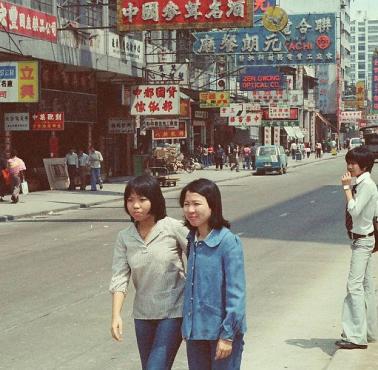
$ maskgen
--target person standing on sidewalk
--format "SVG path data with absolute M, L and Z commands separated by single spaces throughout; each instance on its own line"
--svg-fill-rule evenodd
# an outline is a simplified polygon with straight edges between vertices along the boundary
M 89 156 L 84 152 L 82 148 L 79 149 L 78 160 L 79 167 L 80 185 L 80 190 L 85 190 L 86 188 L 87 182 L 88 164 L 89 166 L 88 160 Z
M 0 202 L 3 202 L 9 185 L 8 180 L 9 182 L 9 172 L 7 168 L 7 155 L 5 152 L 1 152 L 3 153 L 0 153 Z
M 216 184 L 210 180 L 202 178 L 190 183 L 183 188 L 180 195 L 180 204 L 183 210 L 187 225 L 191 231 L 188 236 L 188 244 L 189 252 L 187 269 L 188 273 L 185 287 L 182 332 L 182 336 L 186 341 L 187 354 L 189 370 L 240 370 L 244 342 L 243 338 L 246 331 L 245 299 L 246 291 L 243 250 L 239 237 L 229 230 L 230 225 L 228 221 L 224 219 L 222 212 L 221 194 Z
M 99 189 L 103 189 L 103 184 L 101 176 L 101 164 L 103 161 L 103 157 L 100 151 L 94 150 L 96 149 L 92 146 L 89 147 L 89 151 L 88 162 L 90 167 L 91 189 L 91 191 L 96 191 L 97 189 L 97 182 L 101 188 Z
M 218 144 L 215 151 L 215 160 L 216 170 L 222 170 L 223 168 L 223 159 L 225 155 L 225 152 L 221 144 Z
M 75 190 L 75 179 L 79 168 L 78 157 L 75 151 L 75 149 L 71 148 L 69 152 L 66 155 L 66 162 L 68 170 L 69 177 L 70 183 L 68 189 L 69 190 Z
M 351 150 L 346 154 L 347 170 L 341 179 L 347 203 L 345 223 L 349 237 L 352 242 L 351 247 L 352 253 L 347 286 L 347 294 L 344 300 L 342 318 L 342 339 L 335 343 L 340 349 L 367 349 L 367 343 L 378 340 L 378 325 L 377 308 L 375 292 L 372 254 L 375 244 L 373 218 L 375 217 L 378 199 L 377 187 L 370 175 L 374 162 L 374 156 L 365 145 Z M 352 187 L 352 178 L 357 179 Z
M 12 203 L 16 203 L 19 201 L 20 187 L 21 183 L 25 178 L 24 171 L 27 169 L 23 160 L 17 157 L 17 151 L 13 149 L 10 154 L 10 157 L 7 162 L 7 167 L 9 171 L 10 178 L 11 194 L 11 199 Z
M 126 296 L 129 282 L 131 277 L 136 291 L 133 306 L 133 314 L 138 347 L 143 370 L 170 370 L 177 352 L 182 341 L 181 332 L 185 275 L 183 260 L 183 256 L 186 252 L 188 243 L 187 236 L 189 231 L 182 222 L 166 216 L 165 200 L 158 182 L 154 177 L 147 175 L 141 175 L 128 182 L 124 195 L 124 205 L 126 213 L 131 217 L 132 223 L 118 234 L 114 252 L 112 269 L 113 273 L 110 285 L 110 290 L 112 294 L 112 317 L 111 332 L 114 339 L 118 341 L 122 341 L 123 331 L 123 325 L 121 315 L 122 306 Z

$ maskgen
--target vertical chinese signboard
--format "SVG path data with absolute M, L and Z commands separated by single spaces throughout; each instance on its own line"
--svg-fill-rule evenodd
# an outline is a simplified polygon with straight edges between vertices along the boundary
M 374 54 L 372 58 L 372 109 L 373 113 L 378 113 L 378 54 Z
M 359 81 L 357 82 L 356 83 L 356 95 L 357 109 L 361 110 L 364 109 L 365 93 L 365 82 L 363 81 Z
M 31 61 L 33 62 L 0 62 L 0 102 L 7 103 L 15 102 L 22 103 L 33 103 L 39 101 L 39 75 L 38 62 Z
M 253 7 L 252 0 L 230 0 L 226 1 L 202 0 L 158 0 L 154 1 L 132 0 L 117 0 L 117 27 L 118 31 L 127 32 L 139 30 L 176 29 L 226 28 L 245 27 L 252 27 L 253 20 L 252 19 Z

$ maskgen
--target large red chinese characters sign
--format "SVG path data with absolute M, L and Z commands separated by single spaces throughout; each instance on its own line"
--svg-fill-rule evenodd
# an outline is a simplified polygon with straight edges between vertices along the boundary
M 57 19 L 55 16 L 28 8 L 3 1 L 0 1 L 0 31 L 3 31 L 13 33 L 24 36 L 48 41 L 56 43 L 57 41 Z
M 178 85 L 139 85 L 132 87 L 131 93 L 131 114 L 134 115 L 154 116 L 161 115 L 180 115 L 180 94 Z
M 60 131 L 64 130 L 64 112 L 40 112 L 32 114 L 32 130 L 45 131 Z
M 253 23 L 253 11 L 252 0 L 165 0 L 151 1 L 129 0 L 117 0 L 117 25 L 118 31 L 152 30 L 161 29 L 201 29 L 220 28 L 251 27 Z

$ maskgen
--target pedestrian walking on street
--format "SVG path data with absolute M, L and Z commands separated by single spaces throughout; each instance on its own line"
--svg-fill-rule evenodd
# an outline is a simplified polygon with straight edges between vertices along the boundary
M 378 200 L 378 194 L 376 185 L 370 175 L 374 162 L 374 156 L 365 145 L 351 150 L 346 154 L 347 170 L 341 179 L 346 199 L 346 227 L 351 243 L 352 254 L 347 285 L 347 294 L 344 301 L 342 316 L 342 339 L 335 343 L 340 349 L 366 349 L 368 342 L 378 341 L 378 328 L 377 307 L 374 282 L 374 273 L 372 255 L 375 243 L 373 219 L 376 215 Z M 352 178 L 355 178 L 355 183 L 352 187 Z
M 251 149 L 249 145 L 245 145 L 245 146 L 243 149 L 243 154 L 242 152 L 243 158 L 243 169 L 245 169 L 250 170 L 251 164 Z
M 236 145 L 233 149 L 231 154 L 230 157 L 230 169 L 231 171 L 235 169 L 236 169 L 236 172 L 239 172 L 239 161 L 240 155 L 239 150 L 239 146 Z
M 87 185 L 87 178 L 89 162 L 88 163 L 89 156 L 82 150 L 84 149 L 79 149 L 78 160 L 79 169 L 80 183 L 80 190 L 85 190 Z
M 225 152 L 221 144 L 219 144 L 216 149 L 215 154 L 215 160 L 216 170 L 223 170 L 223 161 L 225 154 Z
M 69 185 L 68 190 L 75 190 L 75 180 L 78 173 L 79 164 L 78 161 L 78 156 L 76 152 L 75 151 L 72 147 L 66 155 L 66 161 L 69 177 L 70 182 Z
M 124 204 L 125 210 L 132 220 L 132 224 L 118 234 L 114 252 L 112 269 L 113 273 L 110 285 L 110 290 L 113 294 L 113 299 L 111 332 L 114 339 L 121 342 L 123 335 L 123 327 L 121 311 L 131 277 L 136 291 L 133 306 L 133 313 L 137 342 L 143 370 L 170 370 L 177 352 L 182 341 L 181 331 L 185 277 L 183 256 L 186 252 L 188 242 L 187 238 L 188 230 L 181 221 L 166 217 L 166 210 L 165 201 L 158 182 L 154 177 L 147 175 L 141 175 L 129 181 L 124 194 Z
M 97 182 L 101 188 L 99 189 L 103 189 L 103 184 L 101 176 L 101 164 L 103 161 L 103 157 L 100 151 L 95 150 L 94 146 L 90 146 L 89 149 L 88 161 L 90 169 L 91 187 L 91 191 L 96 191 L 97 189 Z
M 17 203 L 19 200 L 20 188 L 21 182 L 25 180 L 25 175 L 26 167 L 24 162 L 22 159 L 17 157 L 17 151 L 13 149 L 10 154 L 10 158 L 7 161 L 7 167 L 9 172 L 10 178 L 11 194 L 11 199 L 12 203 Z
M 319 141 L 318 143 L 317 141 L 315 150 L 316 152 L 316 158 L 320 158 L 319 159 L 321 158 L 322 149 L 322 145 Z
M 7 192 L 7 188 L 9 187 L 10 178 L 9 171 L 7 167 L 7 157 L 5 152 L 4 152 L 0 154 L 0 202 L 4 201 L 3 197 L 4 198 Z
M 224 218 L 222 212 L 221 194 L 216 184 L 208 179 L 198 179 L 185 186 L 180 195 L 180 204 L 183 210 L 187 225 L 191 230 L 188 237 L 188 270 L 185 288 L 182 331 L 182 335 L 186 342 L 189 370 L 240 370 L 244 342 L 243 337 L 246 330 L 245 301 L 245 278 L 243 256 L 243 251 L 240 239 L 229 230 L 230 224 Z

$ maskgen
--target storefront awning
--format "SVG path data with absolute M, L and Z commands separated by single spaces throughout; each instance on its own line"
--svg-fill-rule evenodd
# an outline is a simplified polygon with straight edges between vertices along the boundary
M 294 127 L 285 126 L 284 128 L 286 132 L 288 137 L 290 138 L 294 138 L 295 139 L 296 137 L 294 129 Z
M 322 122 L 328 126 L 332 126 L 331 122 L 326 119 L 321 113 L 317 112 L 316 115 L 316 117 L 320 119 Z
M 304 137 L 304 135 L 301 129 L 299 128 L 301 127 L 293 127 L 295 134 L 296 138 L 301 139 L 305 138 Z

